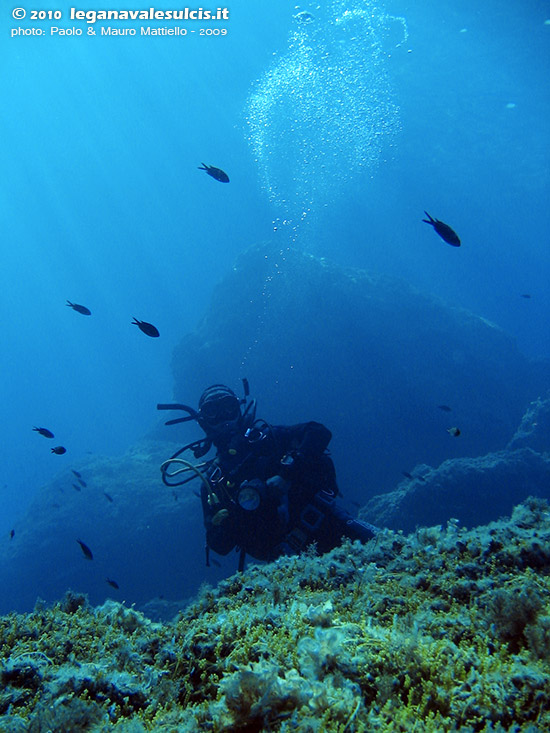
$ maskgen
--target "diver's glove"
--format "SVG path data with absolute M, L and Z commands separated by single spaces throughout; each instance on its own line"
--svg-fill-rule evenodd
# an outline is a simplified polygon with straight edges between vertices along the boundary
M 268 496 L 275 498 L 280 498 L 287 495 L 290 487 L 290 482 L 279 475 L 275 475 L 267 480 L 266 485 L 269 489 Z

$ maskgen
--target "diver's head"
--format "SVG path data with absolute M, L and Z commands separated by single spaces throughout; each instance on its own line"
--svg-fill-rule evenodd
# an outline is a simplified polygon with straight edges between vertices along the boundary
M 221 384 L 216 384 L 207 388 L 200 397 L 197 421 L 206 434 L 215 442 L 225 436 L 229 436 L 241 427 L 242 417 L 240 402 L 234 392 L 226 386 Z

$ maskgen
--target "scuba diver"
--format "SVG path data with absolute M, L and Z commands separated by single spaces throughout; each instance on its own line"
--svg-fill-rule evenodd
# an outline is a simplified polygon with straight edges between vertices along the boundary
M 171 487 L 181 485 L 196 478 L 201 478 L 201 498 L 206 536 L 206 562 L 209 566 L 209 550 L 225 556 L 236 547 L 240 549 L 239 570 L 243 569 L 247 553 L 257 560 L 271 561 L 280 556 L 300 553 L 308 545 L 315 543 L 319 552 L 324 553 L 339 545 L 343 536 L 367 542 L 378 532 L 375 527 L 354 518 L 336 503 L 338 492 L 334 465 L 326 450 L 333 435 L 324 425 L 314 421 L 290 426 L 273 426 L 256 417 L 256 400 L 249 400 L 248 380 L 243 379 L 245 395 L 241 400 L 228 386 L 220 384 L 211 385 L 201 395 L 197 410 L 186 405 L 158 404 L 160 410 L 179 409 L 186 411 L 187 416 L 167 421 L 166 425 L 195 420 L 207 436 L 183 447 L 161 465 L 163 483 Z M 217 456 L 202 463 L 194 464 L 179 457 L 185 450 L 191 450 L 196 460 L 206 455 L 214 445 Z M 188 471 L 192 475 L 181 478 Z

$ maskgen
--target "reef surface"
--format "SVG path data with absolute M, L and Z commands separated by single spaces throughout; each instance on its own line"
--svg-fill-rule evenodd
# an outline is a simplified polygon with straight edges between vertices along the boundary
M 311 548 L 299 557 L 282 558 L 273 564 L 255 565 L 202 592 L 169 623 L 156 623 L 135 609 L 111 600 L 94 609 L 83 595 L 71 592 L 50 608 L 39 604 L 32 613 L 0 617 L 0 732 L 55 731 L 187 732 L 332 731 L 340 733 L 366 731 L 541 731 L 550 729 L 550 516 L 548 503 L 532 498 L 515 508 L 511 517 L 475 529 L 463 530 L 455 520 L 407 535 L 386 530 L 367 545 L 349 542 L 321 557 Z

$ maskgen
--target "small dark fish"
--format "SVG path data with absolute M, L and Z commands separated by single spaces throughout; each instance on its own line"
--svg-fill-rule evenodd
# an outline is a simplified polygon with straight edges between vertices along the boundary
M 439 405 L 436 406 L 441 410 L 445 412 L 451 412 L 452 410 L 450 406 L 443 404 Z
M 73 482 L 72 486 L 76 491 L 81 492 L 81 487 L 78 485 L 74 483 Z
M 521 297 L 525 299 L 530 299 L 531 297 L 531 295 L 527 293 L 523 293 L 525 294 L 521 294 Z
M 53 448 L 52 447 L 51 452 L 56 454 L 59 455 L 66 453 L 66 448 L 62 446 L 57 446 Z
M 10 532 L 10 541 L 15 535 L 15 531 L 13 528 Z
M 461 433 L 460 429 L 457 427 L 451 427 L 447 429 L 447 431 L 450 435 L 454 437 L 458 437 Z
M 461 243 L 459 238 L 452 228 L 443 222 L 437 219 L 433 219 L 425 210 L 425 213 L 428 218 L 421 221 L 432 225 L 438 235 L 445 241 L 452 246 L 459 247 Z
M 103 492 L 104 495 L 108 501 L 112 503 L 114 500 L 107 492 Z
M 50 439 L 54 438 L 54 434 L 49 429 L 42 427 L 33 427 L 33 431 L 37 432 L 44 437 Z
M 118 584 L 115 580 L 108 578 L 107 577 L 106 581 L 111 587 L 118 590 L 119 589 L 119 585 Z
M 93 560 L 93 554 L 91 550 L 85 543 L 78 539 L 75 541 L 77 541 L 81 548 L 85 558 L 88 560 Z
M 83 315 L 87 316 L 91 315 L 91 311 L 86 307 L 82 305 L 74 303 L 71 303 L 71 302 L 67 300 L 66 306 L 70 307 L 77 312 Z
M 79 476 L 78 480 L 79 484 L 83 487 L 87 487 L 87 483 L 81 478 Z
M 81 478 L 81 474 L 77 471 L 73 469 L 71 469 L 71 470 L 76 477 L 80 479 Z
M 209 166 L 203 163 L 202 166 L 197 167 L 200 170 L 204 170 L 208 175 L 212 177 L 216 180 L 223 183 L 228 183 L 229 179 L 228 175 L 221 169 L 214 166 Z
M 152 324 L 148 323 L 144 321 L 140 321 L 134 317 L 133 322 L 132 320 L 132 325 L 137 325 L 142 332 L 149 336 L 154 338 L 160 336 L 158 329 Z

